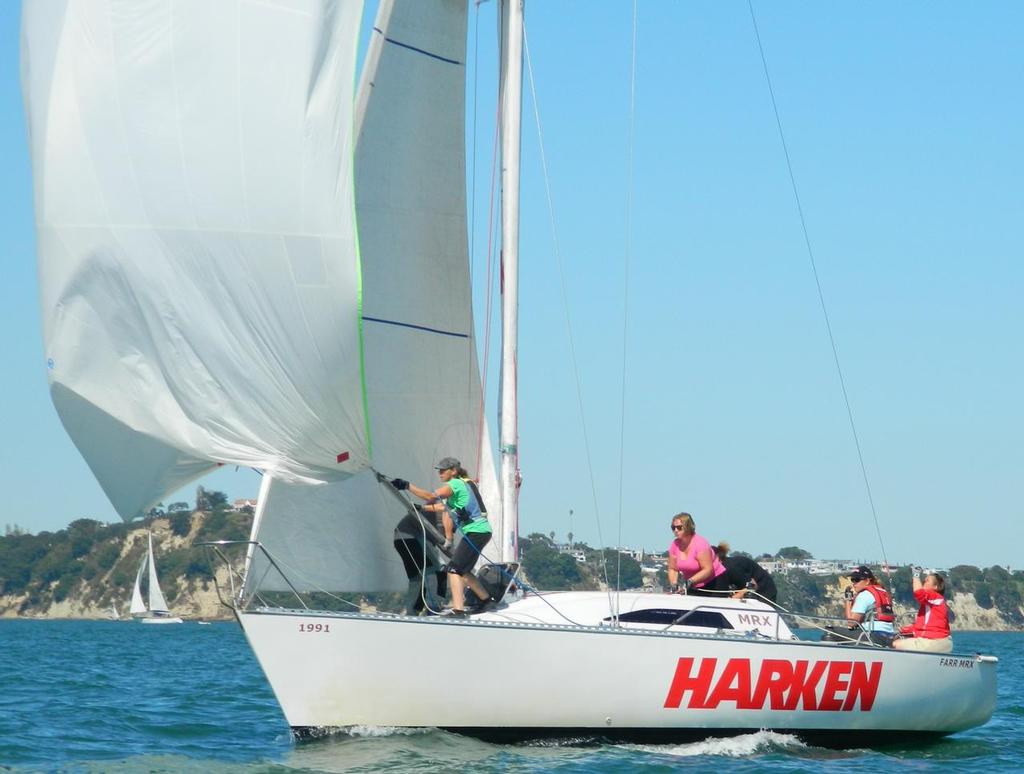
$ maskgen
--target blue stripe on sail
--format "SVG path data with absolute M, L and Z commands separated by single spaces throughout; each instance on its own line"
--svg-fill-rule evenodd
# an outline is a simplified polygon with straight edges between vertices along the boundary
M 424 55 L 440 61 L 457 65 L 461 65 L 464 63 L 430 52 L 385 36 L 385 41 L 395 45 Z M 382 35 L 384 34 L 380 28 L 374 27 L 374 31 Z
M 468 339 L 470 335 L 461 333 L 442 330 L 434 328 L 396 321 L 366 316 L 362 316 L 363 320 L 402 327 L 454 337 Z

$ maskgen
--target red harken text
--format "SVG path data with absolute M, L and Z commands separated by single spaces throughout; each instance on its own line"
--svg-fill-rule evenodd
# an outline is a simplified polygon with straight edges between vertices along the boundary
M 734 658 L 727 661 L 718 678 L 714 679 L 718 658 L 703 658 L 694 670 L 694 658 L 680 658 L 664 704 L 665 709 L 678 709 L 688 693 L 687 709 L 713 709 L 724 703 L 734 703 L 737 709 L 762 709 L 766 706 L 773 710 L 852 711 L 870 711 L 875 699 L 882 671 L 882 662 L 784 660 L 764 659 L 755 675 L 752 671 L 750 658 Z

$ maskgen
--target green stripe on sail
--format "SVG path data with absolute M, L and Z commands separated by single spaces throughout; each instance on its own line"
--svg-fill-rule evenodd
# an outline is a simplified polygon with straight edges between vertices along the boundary
M 350 178 L 352 196 L 351 201 L 356 270 L 357 318 L 359 353 L 360 383 L 367 455 L 372 461 L 372 439 L 370 426 L 366 380 L 364 329 L 363 314 L 363 293 L 358 213 L 356 203 L 356 153 L 358 141 L 357 110 L 353 110 L 351 116 L 352 126 L 350 151 L 351 155 Z M 353 94 L 357 95 L 359 90 L 357 81 L 358 61 L 358 46 L 354 46 L 352 55 L 356 61 L 352 69 L 353 87 Z M 365 9 L 365 4 L 360 11 L 360 30 Z

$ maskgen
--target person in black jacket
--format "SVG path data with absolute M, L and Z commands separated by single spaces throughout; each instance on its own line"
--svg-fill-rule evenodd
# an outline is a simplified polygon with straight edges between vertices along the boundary
M 418 520 L 413 514 L 406 514 L 399 522 L 394 531 L 393 540 L 394 547 L 401 558 L 409 581 L 409 586 L 405 601 L 405 611 L 407 615 L 435 614 L 439 612 L 447 592 L 447 574 L 445 570 L 444 559 L 428 538 Z M 437 527 L 432 513 L 421 511 L 426 518 Z M 436 585 L 436 598 L 432 587 Z
M 775 603 L 777 596 L 777 588 L 770 574 L 760 565 L 749 557 L 740 555 L 729 556 L 729 544 L 724 541 L 714 548 L 720 561 L 726 568 L 726 577 L 730 588 L 735 591 L 731 598 L 742 598 L 751 592 L 755 592 L 757 598 L 763 598 Z

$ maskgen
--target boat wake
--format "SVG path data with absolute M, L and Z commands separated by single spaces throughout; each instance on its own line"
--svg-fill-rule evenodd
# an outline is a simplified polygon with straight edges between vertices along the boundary
M 413 736 L 436 733 L 438 729 L 430 727 L 401 727 L 385 726 L 356 725 L 340 727 L 320 727 L 313 729 L 305 729 L 297 735 L 299 739 L 306 740 L 326 738 L 344 737 L 359 738 L 380 738 L 402 736 Z
M 714 755 L 728 757 L 746 757 L 756 753 L 776 752 L 806 749 L 807 745 L 793 735 L 769 731 L 758 731 L 753 733 L 723 738 L 711 738 L 695 742 L 675 745 L 622 745 L 622 747 L 638 751 L 683 757 Z

